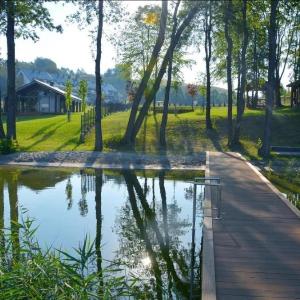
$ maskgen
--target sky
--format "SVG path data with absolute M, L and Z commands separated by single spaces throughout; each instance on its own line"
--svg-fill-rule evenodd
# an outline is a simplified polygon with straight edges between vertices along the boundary
M 43 31 L 38 30 L 39 41 L 35 43 L 31 40 L 17 39 L 15 43 L 16 47 L 16 59 L 20 61 L 30 62 L 35 60 L 36 57 L 45 57 L 55 61 L 58 67 L 65 67 L 73 70 L 82 69 L 88 73 L 94 73 L 94 60 L 91 48 L 91 38 L 87 29 L 79 29 L 78 26 L 67 21 L 66 17 L 74 12 L 74 5 L 70 3 L 66 3 L 62 1 L 58 3 L 49 3 L 47 6 L 55 24 L 60 24 L 63 28 L 63 33 L 61 34 L 55 32 Z M 183 68 L 184 81 L 187 83 L 198 83 L 200 73 L 205 71 L 205 66 L 203 58 L 203 51 L 197 52 L 191 49 L 187 56 L 191 58 L 196 62 L 191 68 Z M 107 37 L 111 32 L 111 28 L 108 24 L 104 24 L 104 30 L 101 68 L 103 73 L 109 68 L 113 68 L 116 63 L 117 54 L 116 49 L 112 46 Z M 160 5 L 160 1 L 123 1 L 123 5 L 128 12 L 132 13 L 140 6 L 155 2 Z M 0 57 L 6 59 L 6 41 L 4 36 L 0 36 Z M 227 84 L 221 82 L 213 82 L 213 85 L 225 88 Z M 289 82 L 288 77 L 288 70 L 283 77 L 283 83 L 286 84 Z
M 55 32 L 43 31 L 38 30 L 39 41 L 35 43 L 31 40 L 17 39 L 15 43 L 16 47 L 16 59 L 20 61 L 30 62 L 35 60 L 36 57 L 44 57 L 49 58 L 56 62 L 58 67 L 66 67 L 76 71 L 78 69 L 83 69 L 88 73 L 94 73 L 94 61 L 91 48 L 91 40 L 88 30 L 79 29 L 77 25 L 66 21 L 66 17 L 74 12 L 74 8 L 73 4 L 61 2 L 57 4 L 52 3 L 46 4 L 55 24 L 61 24 L 63 28 L 63 33 L 61 34 Z M 111 32 L 109 25 L 104 24 L 103 46 L 101 68 L 103 72 L 115 66 L 117 53 L 115 48 L 111 44 L 106 36 Z M 204 63 L 199 53 L 191 53 L 188 55 L 199 62 L 193 66 L 192 70 L 188 69 L 183 70 L 185 82 L 196 82 L 200 67 L 204 72 Z M 149 1 L 123 1 L 123 4 L 129 12 L 134 12 L 138 7 L 149 3 Z M 6 59 L 6 41 L 4 36 L 0 36 L 0 57 Z M 151 1 L 152 3 L 158 1 Z

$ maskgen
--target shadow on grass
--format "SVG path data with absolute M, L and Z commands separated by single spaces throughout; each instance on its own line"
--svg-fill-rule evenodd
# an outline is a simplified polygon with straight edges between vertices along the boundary
M 80 145 L 81 144 L 78 137 L 79 137 L 80 130 L 78 130 L 75 135 L 75 136 L 69 139 L 55 149 L 55 151 L 60 151 L 64 149 L 64 148 L 68 146 L 75 145 L 71 150 L 72 150 L 72 151 L 77 149 Z
M 56 125 L 61 124 L 66 122 L 64 121 L 62 121 L 58 123 L 49 124 L 42 127 L 38 130 L 32 135 L 27 139 L 31 139 L 43 134 L 45 131 L 55 126 Z
M 28 151 L 29 150 L 33 147 L 44 142 L 46 140 L 50 138 L 54 135 L 57 130 L 58 129 L 63 126 L 64 122 L 62 123 L 61 123 L 54 127 L 53 129 L 41 136 L 41 138 L 40 138 L 28 146 L 23 148 L 25 149 L 24 150 Z
M 218 132 L 215 128 L 211 129 L 206 130 L 206 134 L 209 139 L 210 139 L 216 150 L 221 152 L 224 151 L 224 150 L 221 144 L 220 143 L 220 136 Z
M 17 122 L 29 121 L 33 121 L 37 119 L 39 120 L 42 119 L 48 119 L 55 118 L 59 116 L 63 116 L 60 114 L 46 114 L 44 115 L 33 115 L 21 116 L 17 116 Z

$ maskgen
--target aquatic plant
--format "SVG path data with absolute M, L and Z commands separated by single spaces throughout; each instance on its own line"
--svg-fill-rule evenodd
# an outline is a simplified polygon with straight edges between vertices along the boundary
M 60 250 L 51 248 L 43 250 L 34 237 L 37 229 L 33 227 L 33 221 L 27 218 L 20 224 L 14 224 L 16 230 L 1 230 L 0 235 L 0 299 L 100 299 L 115 299 L 119 297 L 136 295 L 138 292 L 135 287 L 136 279 L 129 280 L 120 274 L 120 266 L 109 266 L 102 269 L 102 264 L 97 262 L 97 254 L 95 248 L 95 243 L 90 241 L 89 237 L 85 237 L 83 243 L 79 245 L 78 249 L 73 249 L 74 254 Z

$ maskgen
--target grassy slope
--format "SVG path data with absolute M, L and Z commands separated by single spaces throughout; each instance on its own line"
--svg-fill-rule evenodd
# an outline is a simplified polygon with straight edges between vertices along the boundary
M 21 150 L 30 151 L 53 150 L 92 150 L 94 141 L 94 132 L 92 131 L 84 144 L 79 144 L 80 120 L 80 114 L 72 114 L 72 121 L 68 123 L 65 115 L 55 116 L 51 116 L 19 117 L 17 125 L 18 135 L 18 140 Z M 226 108 L 213 108 L 212 113 L 213 124 L 215 129 L 208 132 L 205 129 L 205 119 L 201 109 L 194 112 L 181 114 L 177 116 L 170 114 L 167 131 L 168 147 L 168 153 L 187 154 L 196 153 L 205 150 L 217 150 L 219 151 L 228 150 L 226 146 Z M 273 126 L 273 144 L 279 145 L 300 146 L 300 110 L 292 110 L 288 108 L 284 108 L 276 111 L 274 115 Z M 242 126 L 242 145 L 236 150 L 251 158 L 256 158 L 258 140 L 262 137 L 264 118 L 264 112 L 261 110 L 246 110 Z M 151 153 L 156 153 L 160 151 L 157 142 L 158 139 L 161 114 L 154 116 L 151 113 L 143 125 L 137 140 L 136 150 Z M 103 129 L 105 148 L 106 151 L 121 138 L 127 124 L 128 116 L 128 112 L 120 112 L 107 117 L 103 121 Z

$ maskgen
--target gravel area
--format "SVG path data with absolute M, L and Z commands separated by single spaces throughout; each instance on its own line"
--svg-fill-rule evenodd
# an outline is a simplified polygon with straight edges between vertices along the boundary
M 118 168 L 139 169 L 188 169 L 203 170 L 205 166 L 205 152 L 187 156 L 165 155 L 151 155 L 134 153 L 120 152 L 116 152 L 102 153 L 90 151 L 70 151 L 68 152 L 21 152 L 0 156 L 0 164 L 5 165 L 19 165 L 42 166 L 84 167 Z

